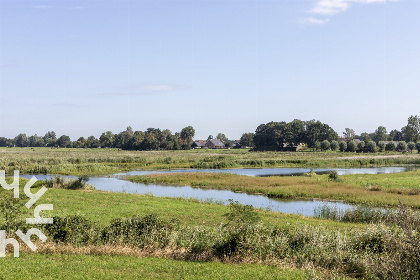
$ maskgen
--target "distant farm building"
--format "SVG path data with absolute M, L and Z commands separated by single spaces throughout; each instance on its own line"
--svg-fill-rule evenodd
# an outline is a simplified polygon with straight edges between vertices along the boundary
M 212 139 L 208 141 L 207 142 L 205 146 L 208 148 L 213 149 L 220 149 L 225 148 L 225 145 L 218 139 Z
M 194 149 L 208 148 L 206 146 L 206 144 L 208 142 L 201 140 L 197 140 L 190 146 Z

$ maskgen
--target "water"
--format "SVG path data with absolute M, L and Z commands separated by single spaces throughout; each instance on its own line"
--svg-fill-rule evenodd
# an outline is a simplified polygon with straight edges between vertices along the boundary
M 114 176 L 137 175 L 144 175 L 162 173 L 174 173 L 197 172 L 220 173 L 226 173 L 242 175 L 262 177 L 269 176 L 299 176 L 312 171 L 318 174 L 326 174 L 335 171 L 340 175 L 357 174 L 371 174 L 394 173 L 399 173 L 419 169 L 419 167 L 375 167 L 373 168 L 316 168 L 312 169 L 306 168 L 272 168 L 250 169 L 189 169 L 177 170 L 161 171 L 163 170 L 155 171 L 134 171 L 123 173 L 118 173 Z
M 311 172 L 311 169 L 299 168 L 265 168 L 263 169 L 226 169 L 222 170 L 208 169 L 173 170 L 169 171 L 133 171 L 125 173 L 120 173 L 107 177 L 91 177 L 88 183 L 94 186 L 97 190 L 138 194 L 149 194 L 160 197 L 176 197 L 197 199 L 203 201 L 217 202 L 225 204 L 229 203 L 229 200 L 237 201 L 242 204 L 251 205 L 255 207 L 277 212 L 300 214 L 306 216 L 314 216 L 314 210 L 323 205 L 334 207 L 343 211 L 356 207 L 352 205 L 339 202 L 329 202 L 317 200 L 304 200 L 298 201 L 294 200 L 288 201 L 275 199 L 260 195 L 251 195 L 243 193 L 237 193 L 226 190 L 207 190 L 186 186 L 182 187 L 135 183 L 120 179 L 121 176 L 132 175 L 143 175 L 161 173 L 203 172 L 222 173 L 231 173 L 240 175 L 255 176 L 272 176 L 301 175 L 305 173 Z M 328 173 L 335 169 L 339 175 L 352 174 L 368 174 L 391 173 L 402 172 L 414 169 L 409 167 L 381 167 L 377 168 L 340 169 L 332 168 L 321 169 L 317 168 L 312 170 L 317 173 Z M 21 177 L 30 178 L 34 176 L 39 180 L 51 179 L 55 175 L 21 175 Z M 61 176 L 68 178 L 78 178 L 75 176 Z
M 287 201 L 274 199 L 261 195 L 251 195 L 243 193 L 237 193 L 226 190 L 205 190 L 197 188 L 193 188 L 188 186 L 183 187 L 165 186 L 150 184 L 135 183 L 114 177 L 105 178 L 103 177 L 91 177 L 88 183 L 92 185 L 98 190 L 116 192 L 120 192 L 136 194 L 151 194 L 160 197 L 171 197 L 192 198 L 204 201 L 216 202 L 228 204 L 230 199 L 237 201 L 242 204 L 249 205 L 259 208 L 267 209 L 271 211 L 294 214 L 301 214 L 305 216 L 314 216 L 314 209 L 322 205 L 325 205 L 344 210 L 352 208 L 355 206 L 339 202 L 328 202 L 317 200 L 305 200 L 299 201 L 293 200 Z M 20 177 L 30 178 L 34 176 L 39 180 L 45 180 L 55 177 L 52 175 L 23 175 Z M 68 178 L 78 178 L 74 176 L 62 176 Z

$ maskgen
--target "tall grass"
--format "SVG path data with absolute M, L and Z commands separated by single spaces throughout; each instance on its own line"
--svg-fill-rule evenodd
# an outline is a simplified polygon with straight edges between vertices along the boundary
M 226 222 L 217 227 L 189 226 L 181 225 L 176 221 L 164 220 L 154 214 L 113 220 L 107 225 L 100 227 L 85 219 L 78 216 L 64 217 L 54 217 L 55 223 L 51 225 L 45 225 L 45 229 L 52 241 L 77 246 L 120 246 L 125 245 L 150 251 L 164 251 L 166 257 L 174 257 L 186 260 L 219 260 L 227 262 L 252 263 L 284 263 L 299 267 L 315 267 L 328 270 L 352 277 L 388 279 L 418 279 L 420 272 L 420 250 L 419 225 L 418 220 L 413 220 L 412 213 L 402 206 L 398 209 L 393 218 L 384 223 L 380 221 L 373 222 L 363 231 L 357 230 L 349 232 L 332 231 L 320 226 L 297 225 L 286 229 L 263 225 L 253 207 L 232 203 L 229 212 L 225 214 Z
M 324 153 L 304 152 L 249 152 L 245 150 L 201 150 L 179 151 L 123 151 L 104 149 L 59 149 L 37 148 L 0 148 L 0 170 L 5 170 L 9 174 L 13 174 L 13 170 L 18 170 L 22 173 L 37 174 L 57 174 L 74 175 L 87 174 L 91 175 L 108 174 L 124 171 L 139 169 L 201 168 L 210 168 L 214 169 L 229 168 L 291 167 L 351 167 L 408 164 L 412 165 L 420 164 L 420 156 L 416 154 L 404 155 L 398 154 L 389 156 L 382 154 L 357 155 L 349 153 L 329 152 Z

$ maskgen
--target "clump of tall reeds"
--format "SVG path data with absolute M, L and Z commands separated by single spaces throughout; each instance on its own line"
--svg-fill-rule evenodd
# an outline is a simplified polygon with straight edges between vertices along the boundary
M 48 180 L 44 180 L 46 187 L 51 188 L 57 188 L 75 190 L 81 189 L 88 190 L 93 189 L 95 188 L 91 185 L 87 184 L 89 178 L 87 175 L 84 175 L 80 176 L 76 179 L 64 178 L 60 176 L 56 176 Z

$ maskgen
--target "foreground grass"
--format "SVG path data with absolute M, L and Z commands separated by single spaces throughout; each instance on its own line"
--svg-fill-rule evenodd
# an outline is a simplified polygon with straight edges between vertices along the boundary
M 12 174 L 14 170 L 19 170 L 23 173 L 34 174 L 45 174 L 84 175 L 82 174 L 97 175 L 108 174 L 139 169 L 149 169 L 202 168 L 250 168 L 273 167 L 351 167 L 408 164 L 420 164 L 420 154 L 403 154 L 399 153 L 383 154 L 363 154 L 332 152 L 252 152 L 246 150 L 193 150 L 171 151 L 121 151 L 117 149 L 62 149 L 40 148 L 0 148 L 0 170 L 6 170 L 7 174 Z
M 14 258 L 8 257 L 0 261 L 0 279 L 80 279 L 307 279 L 310 274 L 304 270 L 280 268 L 266 266 L 254 264 L 225 264 L 218 262 L 191 262 L 148 257 L 140 258 L 131 256 L 83 255 L 53 254 L 55 255 L 33 254 L 21 254 L 20 258 Z
M 292 199 L 303 198 L 312 198 L 332 200 L 340 200 L 351 203 L 362 204 L 368 204 L 380 206 L 394 206 L 398 205 L 400 200 L 404 205 L 420 208 L 420 170 L 410 172 L 390 174 L 368 175 L 346 175 L 340 176 L 340 181 L 328 181 L 328 175 L 307 177 L 301 176 L 275 177 L 254 177 L 232 174 L 220 173 L 222 174 L 206 173 L 177 173 L 155 174 L 140 176 L 132 176 L 128 177 L 129 181 L 142 183 L 165 184 L 182 186 L 187 185 L 200 188 L 223 189 L 239 192 L 245 192 L 253 194 L 257 193 L 277 198 L 288 198 Z M 366 182 L 372 182 L 380 186 L 384 185 L 384 190 L 371 189 Z
M 80 215 L 99 224 L 106 224 L 114 219 L 139 215 L 157 214 L 164 219 L 177 219 L 182 225 L 199 226 L 218 226 L 224 221 L 223 216 L 228 210 L 227 206 L 209 203 L 205 203 L 192 199 L 154 197 L 149 195 L 144 195 L 121 193 L 117 193 L 98 191 L 76 191 L 60 189 L 49 189 L 47 193 L 41 198 L 39 203 L 53 203 L 54 209 L 50 215 L 62 216 Z M 301 215 L 286 214 L 261 210 L 259 212 L 265 224 L 274 225 L 285 228 L 303 224 L 312 225 L 321 225 L 332 229 L 349 230 L 353 228 L 361 228 L 365 225 L 348 223 L 344 224 L 337 222 L 301 216 Z

